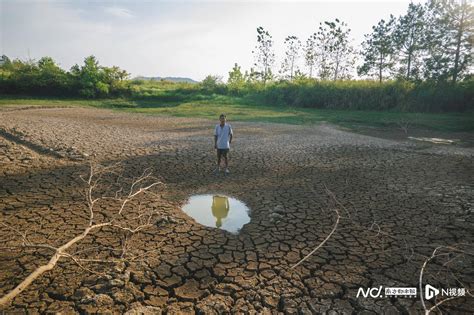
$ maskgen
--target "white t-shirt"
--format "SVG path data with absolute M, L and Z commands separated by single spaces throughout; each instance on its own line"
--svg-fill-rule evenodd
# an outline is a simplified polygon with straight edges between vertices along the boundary
M 220 149 L 230 149 L 230 142 L 229 144 L 230 137 L 233 133 L 232 129 L 230 124 L 226 123 L 222 126 L 218 123 L 215 128 L 214 136 L 217 136 L 217 148 Z

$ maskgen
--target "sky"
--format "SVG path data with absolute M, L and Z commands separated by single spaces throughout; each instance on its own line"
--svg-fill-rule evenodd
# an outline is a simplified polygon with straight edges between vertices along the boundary
M 391 14 L 398 16 L 405 13 L 410 1 L 397 0 L 311 1 L 270 1 L 266 0 L 248 1 L 237 0 L 209 1 L 190 0 L 184 1 L 148 1 L 48 0 L 0 0 L 0 54 L 5 54 L 11 59 L 38 59 L 44 56 L 50 56 L 63 68 L 67 70 L 75 64 L 82 64 L 85 56 L 95 55 L 102 66 L 116 65 L 135 76 L 188 77 L 199 81 L 209 74 L 222 76 L 225 81 L 230 70 L 236 62 L 246 71 L 254 64 L 252 52 L 256 44 L 257 26 L 263 26 L 273 37 L 276 55 L 275 71 L 279 68 L 284 52 L 283 41 L 289 35 L 298 36 L 303 43 L 316 30 L 321 22 L 338 18 L 349 25 L 354 45 L 358 46 L 365 36 L 380 19 L 387 19 Z

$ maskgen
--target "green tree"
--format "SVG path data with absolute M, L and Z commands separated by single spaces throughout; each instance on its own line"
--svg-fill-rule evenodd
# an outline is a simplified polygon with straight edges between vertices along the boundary
M 350 76 L 350 73 L 354 66 L 355 60 L 354 50 L 351 44 L 350 35 L 350 30 L 345 22 L 335 19 L 335 22 L 324 21 L 326 22 L 320 24 L 318 32 L 315 34 L 316 38 L 316 51 L 318 66 L 319 77 L 324 80 L 330 79 L 335 80 L 346 78 Z
M 111 67 L 102 67 L 102 75 L 101 82 L 104 83 L 100 85 L 98 83 L 97 87 L 101 94 L 105 94 L 106 95 L 111 94 L 118 95 L 121 90 L 126 90 L 125 81 L 131 75 L 127 71 L 123 70 L 116 66 Z M 104 84 L 108 86 L 107 87 L 103 85 Z
M 233 92 L 237 92 L 242 89 L 245 84 L 245 78 L 243 73 L 242 75 L 241 67 L 236 63 L 235 63 L 233 68 L 232 69 L 229 73 L 229 77 L 227 83 L 229 87 Z
M 307 66 L 308 70 L 308 74 L 309 78 L 311 78 L 313 74 L 313 69 L 315 65 L 316 59 L 316 51 L 315 53 L 316 45 L 316 40 L 317 36 L 316 34 L 312 34 L 307 40 L 304 49 L 304 53 L 305 65 Z
M 264 84 L 268 81 L 273 79 L 272 68 L 275 61 L 275 56 L 273 48 L 273 42 L 272 37 L 269 32 L 261 26 L 257 28 L 257 44 L 252 52 L 254 54 L 255 64 L 258 70 L 258 74 Z
M 103 78 L 105 82 L 112 85 L 113 84 L 126 80 L 130 75 L 127 71 L 123 70 L 116 66 L 112 66 L 114 67 L 101 67 L 103 72 Z
M 4 69 L 5 70 L 9 70 L 11 67 L 12 62 L 11 61 L 9 57 L 5 55 L 2 55 L 0 58 L 0 68 Z
M 98 83 L 101 82 L 101 73 L 99 64 L 95 56 L 89 56 L 84 59 L 84 65 L 80 67 L 76 65 L 71 68 L 71 72 L 77 81 L 80 95 L 86 97 L 93 98 L 99 96 L 100 93 L 106 90 L 102 85 L 98 87 Z
M 222 83 L 222 79 L 220 76 L 214 75 L 207 75 L 203 81 L 201 83 L 202 88 L 207 91 L 209 92 L 213 92 L 218 88 L 220 83 Z
M 365 39 L 362 45 L 362 49 L 361 53 L 364 59 L 362 66 L 359 67 L 358 72 L 359 75 L 373 75 L 378 76 L 379 82 L 382 82 L 384 75 L 389 75 L 394 66 L 395 62 L 394 56 L 395 48 L 394 36 L 393 35 L 395 22 L 395 18 L 391 15 L 389 20 L 387 22 L 382 19 L 377 25 L 372 27 L 372 34 L 365 34 Z
M 40 71 L 38 65 L 33 60 L 23 61 L 16 59 L 11 64 L 11 74 L 9 77 L 12 83 L 12 88 L 17 92 L 21 93 L 38 92 L 37 84 L 40 75 Z
M 408 80 L 413 79 L 411 78 L 419 79 L 420 77 L 422 62 L 421 58 L 425 48 L 426 33 L 425 18 L 426 18 L 424 5 L 418 4 L 410 3 L 408 7 L 407 13 L 399 18 L 394 29 L 394 43 L 399 55 L 398 62 L 398 75 Z
M 288 78 L 293 81 L 294 74 L 297 69 L 298 71 L 297 62 L 300 55 L 301 45 L 301 41 L 295 36 L 287 36 L 284 42 L 285 47 L 286 45 L 285 57 L 282 63 L 280 72 L 283 78 Z
M 255 71 L 255 70 L 252 66 L 249 71 L 246 70 L 244 74 L 244 80 L 247 85 L 256 83 L 257 82 L 259 77 L 259 73 Z
M 40 87 L 45 94 L 65 94 L 68 86 L 68 78 L 67 73 L 56 64 L 54 60 L 50 57 L 43 57 L 38 61 L 39 75 L 36 84 Z
M 474 37 L 474 19 L 473 6 L 466 0 L 457 1 L 453 0 L 431 0 L 427 6 L 430 14 L 429 17 L 428 44 L 429 54 L 425 64 L 425 78 L 440 81 L 450 80 L 454 83 L 468 71 L 472 61 L 472 41 Z

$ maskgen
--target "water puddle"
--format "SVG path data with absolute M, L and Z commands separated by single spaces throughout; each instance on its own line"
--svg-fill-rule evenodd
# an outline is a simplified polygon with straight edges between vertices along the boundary
M 239 200 L 222 195 L 208 195 L 199 195 L 191 196 L 187 203 L 183 208 L 184 212 L 195 219 L 199 223 L 206 226 L 225 230 L 237 234 L 242 226 L 250 221 L 249 210 L 247 206 Z
M 422 137 L 407 137 L 412 140 L 413 140 L 429 142 L 436 144 L 453 144 L 459 141 L 460 140 L 455 139 L 451 140 L 453 139 L 434 138 Z

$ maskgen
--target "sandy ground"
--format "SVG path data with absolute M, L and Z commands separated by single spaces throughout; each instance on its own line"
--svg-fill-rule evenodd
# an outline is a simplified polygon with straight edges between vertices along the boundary
M 122 256 L 140 258 L 119 263 L 86 263 L 82 268 L 67 258 L 62 258 L 56 268 L 38 279 L 6 308 L 5 312 L 122 313 L 137 310 L 171 314 L 192 313 L 381 314 L 417 314 L 423 310 L 419 297 L 356 297 L 359 287 L 418 287 L 421 265 L 437 246 L 453 246 L 449 253 L 431 260 L 426 267 L 424 282 L 439 288 L 474 288 L 474 257 L 458 251 L 473 252 L 474 149 L 455 145 L 438 145 L 400 139 L 390 139 L 352 133 L 328 125 L 308 126 L 231 122 L 235 133 L 231 154 L 231 175 L 227 177 L 212 175 L 214 159 L 212 133 L 215 122 L 200 119 L 157 117 L 86 108 L 23 109 L 0 111 L 0 218 L 5 225 L 0 228 L 0 296 L 10 290 L 40 264 L 47 262 L 52 253 L 49 249 L 15 248 L 22 243 L 17 232 L 26 232 L 30 241 L 58 246 L 81 232 L 88 222 L 87 207 L 82 193 L 86 187 L 78 176 L 87 174 L 89 162 L 108 163 L 121 162 L 123 176 L 137 176 L 150 166 L 164 184 L 140 199 L 141 207 L 158 211 L 164 219 L 142 233 L 132 236 L 106 228 L 94 234 L 70 250 L 83 258 L 118 259 Z M 180 210 L 189 196 L 198 193 L 223 193 L 241 200 L 250 208 L 251 221 L 236 235 L 200 225 Z M 444 312 L 470 314 L 474 309 L 474 299 L 458 298 L 444 304 Z M 342 216 L 334 234 L 316 253 L 295 269 L 290 268 L 320 243 L 336 223 L 336 208 Z M 106 203 L 100 210 L 105 215 L 118 209 Z M 326 188 L 336 196 L 337 202 L 327 192 Z

